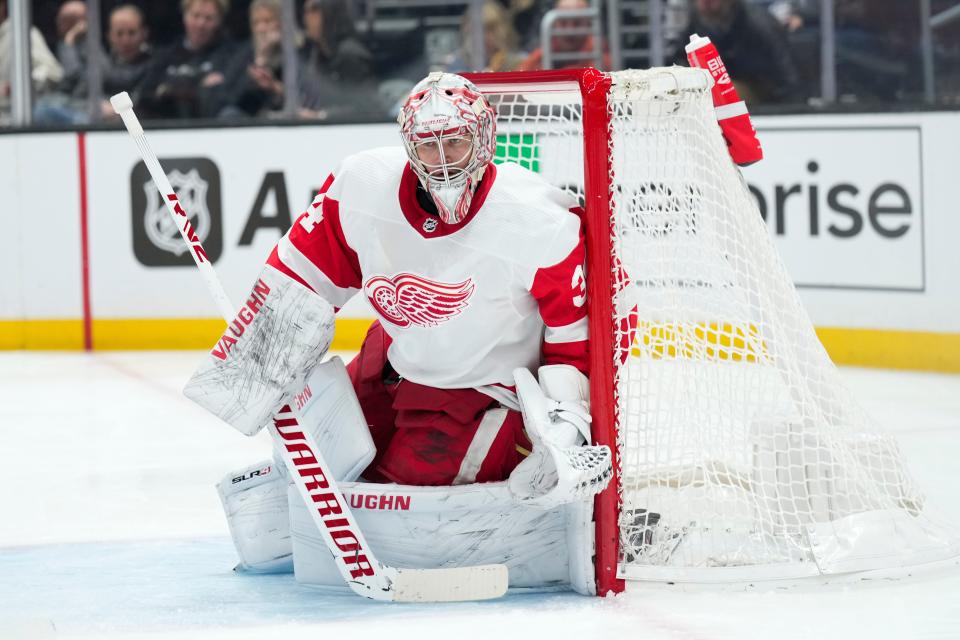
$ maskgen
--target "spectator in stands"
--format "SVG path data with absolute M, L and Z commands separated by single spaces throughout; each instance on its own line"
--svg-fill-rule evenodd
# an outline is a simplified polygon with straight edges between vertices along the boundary
M 687 35 L 695 33 L 709 37 L 716 46 L 739 93 L 748 102 L 792 102 L 802 100 L 799 76 L 786 40 L 785 32 L 765 8 L 745 4 L 742 0 L 693 0 Z M 687 60 L 684 48 L 688 38 L 683 38 L 672 57 L 674 64 L 687 65 Z
M 30 33 L 31 53 L 31 74 L 34 93 L 40 95 L 49 90 L 62 76 L 62 68 L 46 44 L 42 35 L 36 27 L 31 27 Z M 12 74 L 13 70 L 13 38 L 7 11 L 7 0 L 0 0 L 0 124 L 9 118 Z
M 759 6 L 767 9 L 784 30 L 787 43 L 796 66 L 801 86 L 801 94 L 807 96 L 817 96 L 820 91 L 820 58 L 821 46 L 819 24 L 819 9 L 821 0 L 751 0 Z
M 58 7 L 55 24 L 57 33 L 56 56 L 63 68 L 63 77 L 57 84 L 54 91 L 37 101 L 34 112 L 34 118 L 37 124 L 74 124 L 87 122 L 89 118 L 86 102 L 87 48 L 86 38 L 87 32 L 87 15 L 85 3 L 77 0 L 68 0 Z
M 518 34 L 517 45 L 520 50 L 529 51 L 535 48 L 539 42 L 539 35 L 540 23 L 543 15 L 554 3 L 550 0 L 497 0 L 506 9 L 507 15 L 514 31 Z
M 227 76 L 230 89 L 226 105 L 220 113 L 221 117 L 255 116 L 282 109 L 284 96 L 282 51 L 281 46 L 282 31 L 281 6 L 280 0 L 253 0 L 249 9 L 251 39 L 237 55 L 232 69 Z
M 229 0 L 181 0 L 185 35 L 181 41 L 157 53 L 147 72 L 137 99 L 137 107 L 145 118 L 182 118 L 215 117 L 226 103 L 225 75 L 229 68 L 236 48 L 224 37 L 221 26 L 229 5 Z
M 551 42 L 551 51 L 556 54 L 580 54 L 577 58 L 560 60 L 553 64 L 553 68 L 581 68 L 595 65 L 593 36 L 588 31 L 591 26 L 591 20 L 587 18 L 560 18 L 554 24 L 556 31 L 575 30 L 581 33 L 561 33 L 552 37 Z M 536 49 L 518 66 L 516 70 L 525 71 L 543 69 L 543 51 L 542 46 Z M 580 10 L 589 8 L 587 0 L 556 0 L 554 8 L 560 10 Z M 602 54 L 603 62 L 602 67 L 609 70 L 610 62 L 609 55 L 604 50 Z
M 79 0 L 68 0 L 59 7 L 56 18 L 56 24 L 58 40 L 57 47 L 57 54 L 60 58 L 61 48 L 64 44 L 72 47 L 83 42 L 87 32 L 87 15 L 86 4 Z
M 453 73 L 472 71 L 498 72 L 515 70 L 525 58 L 525 54 L 517 49 L 517 36 L 507 11 L 497 0 L 486 0 L 482 8 L 485 60 L 482 69 L 476 69 L 470 62 L 471 58 L 473 33 L 470 10 L 465 12 L 461 24 L 461 36 L 462 46 L 445 66 L 444 70 Z
M 303 11 L 305 41 L 301 54 L 299 87 L 301 108 L 300 117 L 322 119 L 344 115 L 382 115 L 384 109 L 377 98 L 371 70 L 372 56 L 357 36 L 347 0 L 306 0 Z
M 116 117 L 108 100 L 110 96 L 121 91 L 127 91 L 134 95 L 145 74 L 150 58 L 150 51 L 146 41 L 148 33 L 142 11 L 134 5 L 125 4 L 114 8 L 110 13 L 107 37 L 110 48 L 109 55 L 99 51 L 98 60 L 101 70 L 103 100 L 100 104 L 98 118 L 112 119 Z M 42 99 L 38 103 L 35 112 L 36 122 L 43 124 L 75 124 L 88 122 L 90 118 L 88 99 L 88 72 L 85 9 L 81 19 L 77 20 L 66 31 L 63 38 L 58 44 L 58 50 L 64 71 L 64 76 L 58 87 L 59 94 Z M 62 8 L 78 3 L 68 2 Z M 65 23 L 58 19 L 58 25 Z M 74 10 L 73 17 L 78 15 Z
M 776 0 L 766 5 L 771 14 L 784 28 L 789 33 L 793 33 L 816 20 L 819 8 L 819 0 Z
M 934 53 L 936 96 L 939 103 L 947 105 L 960 106 L 960 20 L 955 19 L 937 27 L 934 33 Z M 937 15 L 954 6 L 953 0 L 935 0 L 932 9 L 932 14 Z
M 919 3 L 895 0 L 835 0 L 834 14 L 835 32 L 836 79 L 839 100 L 845 102 L 893 101 L 902 100 L 908 94 L 922 95 L 922 75 L 919 48 Z M 819 22 L 819 16 L 815 14 L 815 22 L 811 21 L 815 32 Z
M 123 4 L 113 9 L 110 14 L 107 35 L 110 53 L 103 75 L 104 95 L 108 97 L 121 91 L 135 93 L 144 77 L 151 59 L 151 50 L 147 40 L 149 35 L 143 12 L 137 6 L 130 4 Z

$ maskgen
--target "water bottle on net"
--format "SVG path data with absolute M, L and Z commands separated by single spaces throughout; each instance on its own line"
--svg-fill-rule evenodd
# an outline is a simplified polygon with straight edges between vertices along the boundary
M 763 153 L 745 103 L 740 97 L 715 46 L 709 38 L 693 34 L 685 49 L 690 66 L 707 70 L 714 79 L 712 94 L 716 115 L 730 154 L 735 163 L 741 166 L 747 166 L 763 159 Z

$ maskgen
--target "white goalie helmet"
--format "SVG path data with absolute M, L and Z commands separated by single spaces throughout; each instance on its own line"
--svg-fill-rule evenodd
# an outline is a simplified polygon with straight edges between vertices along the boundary
M 495 154 L 496 113 L 475 85 L 463 77 L 454 74 L 433 72 L 414 87 L 398 115 L 402 138 L 412 167 L 418 176 L 421 184 L 436 204 L 441 221 L 455 225 L 467 216 L 475 189 Z

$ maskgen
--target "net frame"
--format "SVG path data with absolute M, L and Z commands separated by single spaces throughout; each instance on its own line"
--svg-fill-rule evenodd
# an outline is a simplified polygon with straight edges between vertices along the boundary
M 619 452 L 617 431 L 613 360 L 615 327 L 613 303 L 613 283 L 611 279 L 613 222 L 610 194 L 611 177 L 610 150 L 611 142 L 608 97 L 612 81 L 609 75 L 593 68 L 581 69 L 465 74 L 485 92 L 507 88 L 520 91 L 527 87 L 546 85 L 560 91 L 568 91 L 575 87 L 582 99 L 581 119 L 583 142 L 583 193 L 586 245 L 589 264 L 587 271 L 587 299 L 590 342 L 590 388 L 593 444 L 610 446 L 615 473 L 607 488 L 595 498 L 595 575 L 598 595 L 623 591 L 626 583 L 617 576 L 619 549 Z
M 582 140 L 583 188 L 576 193 L 585 205 L 591 394 L 594 444 L 607 444 L 613 453 L 614 477 L 607 489 L 595 499 L 595 572 L 598 595 L 624 590 L 624 578 L 670 581 L 719 582 L 790 578 L 857 571 L 858 562 L 842 561 L 824 572 L 816 559 L 802 563 L 750 564 L 692 569 L 633 565 L 620 546 L 628 526 L 620 508 L 632 517 L 625 493 L 634 477 L 622 475 L 637 441 L 625 442 L 633 427 L 628 425 L 620 432 L 617 424 L 630 421 L 625 404 L 631 381 L 622 379 L 626 364 L 617 360 L 636 343 L 624 344 L 623 310 L 618 314 L 618 296 L 624 288 L 622 272 L 614 262 L 614 250 L 621 251 L 615 214 L 622 196 L 615 171 L 616 118 L 621 117 L 632 83 L 656 85 L 654 93 L 685 90 L 706 91 L 706 100 L 712 83 L 705 72 L 685 70 L 678 76 L 667 70 L 629 71 L 608 74 L 592 69 L 466 75 L 485 93 L 577 93 L 580 102 L 579 123 Z M 886 561 L 901 567 L 960 556 L 960 543 L 954 532 L 928 519 L 925 510 L 919 523 L 891 520 L 881 511 L 876 519 L 877 531 L 891 531 L 903 524 L 909 549 L 900 559 L 892 545 L 886 544 Z M 788 325 L 811 338 L 815 346 L 786 372 L 794 379 L 787 383 L 813 395 L 819 405 L 812 410 L 818 414 L 842 415 L 848 411 L 856 415 L 860 407 L 841 407 L 846 396 L 823 391 L 830 385 L 815 369 L 811 378 L 804 378 L 805 366 L 822 360 L 832 366 L 798 300 L 787 312 Z M 923 504 L 902 504 L 915 496 L 909 475 L 899 466 L 899 452 L 890 439 L 878 439 L 894 466 L 889 471 L 897 488 L 900 504 L 878 491 L 880 507 L 892 506 L 918 516 Z M 726 155 L 715 120 L 709 115 L 710 132 L 706 141 L 716 159 L 727 164 L 716 171 L 743 182 Z M 740 357 L 757 357 L 767 337 L 742 331 L 732 337 L 742 343 Z M 744 479 L 723 469 L 704 469 L 715 479 L 726 473 L 725 483 L 744 485 Z M 771 242 L 764 245 L 762 263 L 771 263 L 785 274 Z M 802 428 L 793 433 L 789 424 L 786 432 L 775 433 L 767 439 L 807 437 Z M 840 536 L 833 520 L 826 521 L 826 538 Z M 797 360 L 792 353 L 771 355 L 773 360 L 783 362 Z M 887 482 L 869 477 L 870 467 L 866 477 L 856 477 L 855 482 Z M 793 464 L 792 460 L 767 462 L 776 471 L 779 464 Z M 703 103 L 703 112 L 712 111 L 712 104 Z M 863 476 L 862 469 L 854 468 L 851 474 Z M 832 513 L 860 512 L 842 508 Z M 840 458 L 850 455 L 841 445 Z M 661 478 L 654 481 L 669 484 L 671 478 Z M 853 421 L 866 421 L 859 414 Z M 777 339 L 772 340 L 775 349 L 779 348 Z

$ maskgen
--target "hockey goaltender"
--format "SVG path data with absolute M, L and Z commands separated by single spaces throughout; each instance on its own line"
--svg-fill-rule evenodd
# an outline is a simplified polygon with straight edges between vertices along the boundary
M 247 302 L 188 384 L 184 393 L 246 434 L 257 433 L 281 405 L 291 405 L 329 464 L 370 546 L 386 563 L 411 568 L 453 567 L 494 563 L 508 566 L 510 588 L 572 588 L 587 595 L 595 591 L 592 560 L 592 497 L 606 486 L 611 473 L 609 449 L 590 445 L 584 240 L 576 201 L 529 170 L 511 162 L 494 166 L 496 114 L 475 85 L 458 75 L 434 73 L 414 87 L 398 117 L 403 146 L 369 150 L 346 158 L 273 250 Z M 299 582 L 315 585 L 345 584 L 284 464 L 268 460 L 228 475 L 218 487 L 243 571 L 294 571 Z M 359 292 L 377 315 L 359 354 L 345 367 L 337 357 L 321 363 L 332 338 L 334 312 Z

